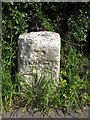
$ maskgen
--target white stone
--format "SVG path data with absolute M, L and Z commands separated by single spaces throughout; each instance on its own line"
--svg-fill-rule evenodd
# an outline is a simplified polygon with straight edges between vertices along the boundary
M 37 65 L 37 70 L 39 73 L 39 74 L 44 71 L 44 73 L 47 72 L 51 71 L 51 72 L 53 76 L 53 79 L 54 77 L 57 81 L 59 80 L 60 64 L 60 35 L 58 33 L 46 31 L 39 31 L 41 32 L 37 32 L 25 33 L 19 36 L 18 43 L 18 49 L 19 47 L 18 54 L 18 64 L 19 72 L 24 73 L 22 74 L 26 74 L 24 75 L 28 77 L 26 77 L 28 82 L 29 82 L 28 78 L 30 77 L 30 73 L 31 67 L 35 65 L 36 67 Z M 48 70 L 46 69 L 48 68 Z M 46 67 L 47 65 L 47 68 Z

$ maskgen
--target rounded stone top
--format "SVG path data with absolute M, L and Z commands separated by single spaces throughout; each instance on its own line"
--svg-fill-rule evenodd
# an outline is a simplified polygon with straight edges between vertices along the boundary
M 60 34 L 55 32 L 49 31 L 40 31 L 36 32 L 24 33 L 19 36 L 19 39 L 24 39 L 22 38 L 26 39 L 24 38 L 30 38 L 31 36 L 31 38 L 36 36 L 41 37 L 39 36 L 43 37 L 47 37 L 45 38 L 51 37 L 49 38 L 58 37 L 60 40 Z

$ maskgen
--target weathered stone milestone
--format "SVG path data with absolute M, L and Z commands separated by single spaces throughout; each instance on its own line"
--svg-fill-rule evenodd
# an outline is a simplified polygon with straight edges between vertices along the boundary
M 42 72 L 51 72 L 51 74 L 52 74 L 54 78 L 58 80 L 59 79 L 60 63 L 60 35 L 58 33 L 46 31 L 39 31 L 41 32 L 37 32 L 25 33 L 19 36 L 18 43 L 18 64 L 19 72 L 23 73 L 26 76 L 28 83 L 29 81 L 28 77 L 29 78 L 31 74 L 30 74 L 32 66 L 34 66 L 35 65 L 37 70 L 39 73 L 40 74 Z

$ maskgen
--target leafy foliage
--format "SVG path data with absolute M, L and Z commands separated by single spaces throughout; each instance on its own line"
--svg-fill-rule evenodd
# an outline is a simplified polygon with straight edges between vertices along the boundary
M 83 11 L 79 10 L 76 14 L 72 15 L 71 16 L 68 20 L 69 32 L 70 33 L 68 33 L 70 37 L 74 39 L 76 42 L 77 43 L 81 43 L 86 42 L 86 38 L 87 32 L 89 28 L 90 24 L 89 15 L 88 17 L 87 11 Z
M 65 108 L 67 112 L 73 109 L 78 109 L 83 108 L 86 104 L 90 104 L 89 99 L 88 90 L 90 82 L 89 83 L 90 75 L 90 71 L 89 56 L 87 59 L 86 57 L 83 53 L 83 46 L 87 45 L 88 48 L 87 39 L 88 31 L 90 28 L 90 3 L 86 4 L 87 3 L 25 3 L 21 2 L 21 3 L 8 2 L 2 4 L 3 9 L 2 20 L 2 77 L 3 81 L 2 82 L 3 88 L 2 92 L 3 96 L 3 109 L 6 111 L 11 111 L 13 106 L 13 108 L 17 109 L 16 106 L 18 106 L 18 108 L 23 107 L 26 109 L 30 106 L 35 109 L 35 107 L 39 110 L 43 112 L 51 112 L 52 109 L 61 109 Z M 43 73 L 39 80 L 38 81 L 38 77 L 37 78 L 33 78 L 34 84 L 33 82 L 32 86 L 28 86 L 28 84 L 23 81 L 23 75 L 19 76 L 17 75 L 18 69 L 17 60 L 18 44 L 17 42 L 19 35 L 25 32 L 29 32 L 32 26 L 32 17 L 35 17 L 38 26 L 44 28 L 44 30 L 50 31 L 54 31 L 60 33 L 62 39 L 61 54 L 61 63 L 60 80 L 59 84 L 55 87 L 56 81 L 54 83 L 52 79 L 49 75 L 44 75 Z M 23 84 L 24 91 L 23 95 L 21 91 L 22 86 L 21 83 Z M 18 100 L 19 102 L 18 105 L 15 105 Z M 39 76 L 36 72 L 35 75 Z M 21 103 L 20 107 L 19 103 Z

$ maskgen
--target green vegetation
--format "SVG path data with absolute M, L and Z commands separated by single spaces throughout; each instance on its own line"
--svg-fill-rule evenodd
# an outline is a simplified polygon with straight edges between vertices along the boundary
M 87 40 L 88 32 L 90 28 L 90 3 L 34 3 L 22 3 L 24 2 L 18 3 L 12 3 L 8 2 L 6 3 L 2 3 L 2 13 L 3 11 L 2 18 L 2 87 L 3 85 L 2 92 L 2 108 L 0 108 L 4 111 L 10 111 L 21 108 L 22 107 L 26 110 L 28 110 L 29 106 L 31 109 L 36 108 L 43 113 L 49 113 L 53 110 L 61 109 L 63 112 L 63 108 L 65 108 L 65 112 L 71 111 L 72 109 L 77 111 L 89 104 L 90 105 L 89 91 L 90 77 L 90 50 L 88 53 L 88 44 L 90 44 Z M 32 72 L 34 76 L 37 76 L 36 78 L 33 78 L 33 82 L 32 86 L 29 86 L 26 82 L 25 84 L 24 76 L 22 75 L 18 75 L 17 57 L 18 47 L 17 49 L 17 44 L 18 36 L 23 33 L 25 32 L 29 32 L 31 28 L 32 24 L 31 17 L 35 17 L 38 25 L 46 30 L 50 31 L 54 31 L 60 33 L 62 39 L 61 54 L 61 62 L 60 81 L 58 85 L 56 81 L 52 80 L 54 79 L 49 75 L 44 73 L 39 79 L 37 73 L 33 73 L 33 70 Z M 23 86 L 23 90 L 22 89 L 22 84 Z

